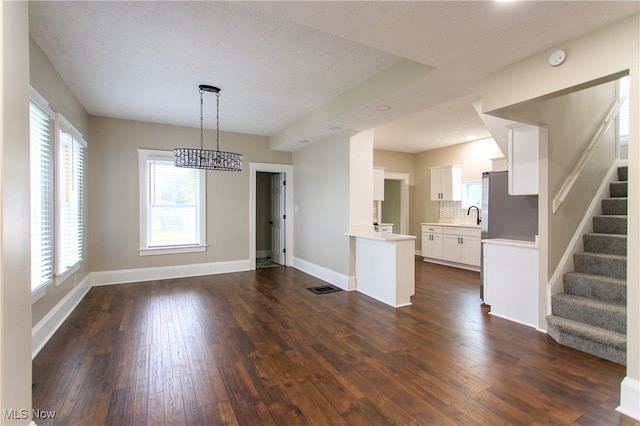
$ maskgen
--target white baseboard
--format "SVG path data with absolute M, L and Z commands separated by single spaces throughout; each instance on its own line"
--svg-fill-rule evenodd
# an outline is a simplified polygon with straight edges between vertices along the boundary
M 89 274 L 75 287 L 41 320 L 32 328 L 32 359 L 36 358 L 35 357 L 84 297 L 91 288 L 91 274 Z
M 93 272 L 91 275 L 91 282 L 93 286 L 98 286 L 166 279 L 182 278 L 187 277 L 246 271 L 250 270 L 250 259 L 245 260 L 229 261 L 184 265 L 179 265 L 133 269 Z
M 456 268 L 468 270 L 476 272 L 480 272 L 480 266 L 477 266 L 452 262 L 444 260 L 429 258 L 423 258 L 423 261 L 426 262 L 433 263 L 445 266 L 455 267 Z
M 640 381 L 631 378 L 626 376 L 621 383 L 620 405 L 615 410 L 636 420 L 640 421 Z
M 530 324 L 522 321 L 522 320 L 511 318 L 511 317 L 490 311 L 489 314 L 490 315 L 507 320 L 513 322 L 526 326 L 533 328 L 540 331 L 538 328 L 536 324 Z
M 334 271 L 299 258 L 294 257 L 292 263 L 292 267 L 336 286 L 344 290 L 355 290 L 355 277 L 351 277 Z

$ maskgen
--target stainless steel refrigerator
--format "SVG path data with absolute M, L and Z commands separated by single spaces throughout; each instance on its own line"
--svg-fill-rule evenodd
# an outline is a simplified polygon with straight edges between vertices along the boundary
M 534 241 L 538 233 L 538 196 L 523 195 L 511 196 L 508 192 L 508 172 L 484 172 L 482 182 L 482 204 L 481 239 L 497 238 L 528 241 Z M 484 275 L 481 268 L 481 297 L 483 300 L 484 281 Z M 484 255 L 481 260 L 484 262 Z

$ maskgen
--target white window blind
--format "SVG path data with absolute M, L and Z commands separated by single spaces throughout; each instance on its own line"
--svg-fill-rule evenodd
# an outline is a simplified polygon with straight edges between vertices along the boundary
M 203 247 L 205 243 L 205 231 L 204 172 L 196 169 L 174 167 L 172 152 L 140 150 L 141 184 L 141 224 L 141 250 L 176 249 L 192 247 Z M 156 250 L 156 254 L 163 253 Z
M 82 260 L 84 224 L 83 216 L 84 176 L 84 151 L 86 143 L 77 132 L 59 114 L 57 118 L 59 123 L 58 142 L 58 177 L 57 196 L 58 230 L 57 275 L 63 274 L 75 266 Z
M 53 141 L 53 114 L 44 104 L 41 108 L 33 99 L 30 104 L 30 186 L 31 196 L 30 200 L 31 212 L 31 289 L 33 293 L 53 281 L 54 231 L 54 216 Z

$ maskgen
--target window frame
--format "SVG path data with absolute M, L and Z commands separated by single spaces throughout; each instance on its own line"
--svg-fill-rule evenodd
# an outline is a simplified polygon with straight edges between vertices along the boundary
M 155 246 L 148 246 L 148 199 L 149 195 L 148 190 L 149 186 L 148 175 L 148 161 L 153 159 L 173 162 L 173 151 L 144 149 L 138 149 L 139 187 L 139 255 L 141 256 L 204 252 L 208 246 L 206 240 L 206 175 L 205 170 L 193 169 L 197 174 L 199 178 L 199 217 L 197 233 L 199 238 L 199 244 Z
M 54 168 L 55 192 L 55 221 L 56 227 L 55 236 L 55 285 L 58 286 L 73 274 L 78 271 L 83 260 L 84 249 L 85 223 L 84 217 L 85 213 L 85 165 L 86 161 L 84 151 L 87 147 L 87 143 L 83 138 L 81 133 L 61 114 L 57 113 L 55 119 L 55 160 L 56 164 Z M 80 185 L 79 194 L 79 220 L 76 224 L 79 228 L 79 241 L 71 241 L 80 253 L 71 265 L 62 265 L 65 240 L 63 221 L 65 217 L 63 199 L 63 166 L 62 162 L 63 148 L 63 133 L 71 137 L 72 150 L 82 148 L 82 162 L 79 176 L 78 171 L 73 165 L 72 173 L 73 185 Z M 75 165 L 75 153 L 72 161 Z M 79 182 L 75 181 L 77 176 Z
M 49 138 L 48 140 L 49 170 L 46 170 L 47 175 L 45 180 L 40 179 L 40 194 L 46 193 L 50 203 L 46 208 L 49 212 L 47 220 L 51 229 L 48 247 L 44 249 L 50 253 L 50 273 L 47 280 L 35 286 L 33 282 L 34 277 L 33 270 L 30 269 L 30 280 L 32 299 L 32 303 L 44 296 L 46 287 L 55 282 L 56 252 L 56 239 L 55 230 L 56 226 L 55 173 L 56 164 L 55 147 L 55 113 L 50 107 L 46 99 L 39 94 L 35 89 L 31 87 L 29 99 L 30 103 L 30 129 L 32 124 L 31 109 L 31 104 L 35 105 L 44 114 L 49 117 Z M 30 227 L 32 235 L 34 231 L 33 209 L 33 169 L 30 172 Z M 31 131 L 30 132 L 30 167 L 32 167 L 33 155 L 33 143 Z M 33 267 L 33 234 L 30 238 L 30 250 L 31 268 Z M 40 163 L 40 170 L 42 171 L 42 163 Z M 47 184 L 42 185 L 43 181 Z

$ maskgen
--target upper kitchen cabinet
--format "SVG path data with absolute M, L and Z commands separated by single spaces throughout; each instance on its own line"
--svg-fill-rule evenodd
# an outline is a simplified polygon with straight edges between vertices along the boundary
M 509 195 L 537 195 L 539 191 L 538 186 L 539 141 L 540 137 L 540 128 L 536 126 L 521 124 L 509 126 L 508 154 L 509 190 Z
M 461 200 L 462 192 L 462 182 L 461 178 L 462 166 L 458 165 L 449 165 L 451 166 L 435 167 L 431 167 L 431 201 L 442 201 L 444 200 L 457 201 Z

